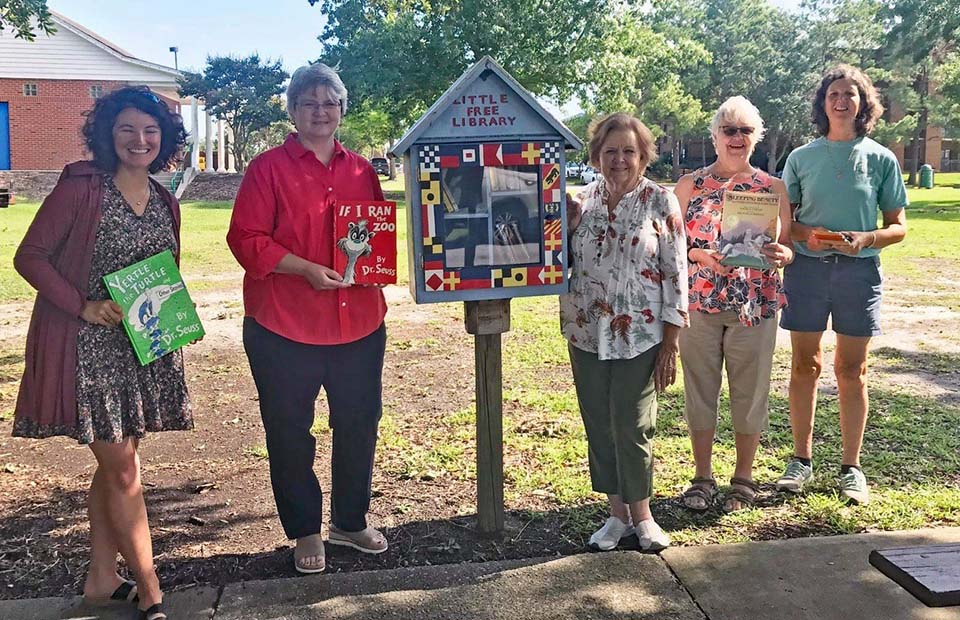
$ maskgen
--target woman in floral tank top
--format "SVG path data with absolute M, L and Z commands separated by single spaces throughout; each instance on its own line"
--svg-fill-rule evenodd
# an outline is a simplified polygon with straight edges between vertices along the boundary
M 754 146 L 762 139 L 764 127 L 757 109 L 743 97 L 731 97 L 717 110 L 710 128 L 718 157 L 715 163 L 681 178 L 675 190 L 684 214 L 688 248 L 690 329 L 682 331 L 679 343 L 684 375 L 685 409 L 697 472 L 683 495 L 684 506 L 697 511 L 709 510 L 718 489 L 712 473 L 712 449 L 717 427 L 722 371 L 725 365 L 730 389 L 730 408 L 736 439 L 736 465 L 723 510 L 730 512 L 753 504 L 757 490 L 751 472 L 761 433 L 768 426 L 768 394 L 777 327 L 776 314 L 786 301 L 777 269 L 794 259 L 790 238 L 790 213 L 784 183 L 749 165 Z M 773 193 L 780 195 L 780 229 L 778 242 L 766 244 L 761 250 L 771 268 L 763 269 L 724 266 L 718 245 L 724 201 L 726 191 Z

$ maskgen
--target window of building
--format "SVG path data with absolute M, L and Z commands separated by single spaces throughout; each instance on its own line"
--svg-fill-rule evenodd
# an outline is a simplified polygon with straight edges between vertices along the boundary
M 23 84 L 23 95 L 26 96 L 34 96 L 32 97 L 38 96 L 38 88 L 37 84 L 28 84 Z
M 103 96 L 103 89 L 102 85 L 90 85 L 89 90 L 90 97 L 95 99 L 99 98 Z

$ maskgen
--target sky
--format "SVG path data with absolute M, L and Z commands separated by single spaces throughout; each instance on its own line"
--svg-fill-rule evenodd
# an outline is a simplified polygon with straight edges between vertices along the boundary
M 180 69 L 201 70 L 208 55 L 247 55 L 257 51 L 263 58 L 280 59 L 288 73 L 320 55 L 321 47 L 317 39 L 324 24 L 320 2 L 311 7 L 306 0 L 166 0 L 162 3 L 144 0 L 48 0 L 48 6 L 141 59 L 173 67 L 174 61 L 170 46 L 179 47 L 178 62 Z M 788 8 L 798 7 L 799 0 L 774 0 L 774 4 Z
M 247 56 L 254 52 L 260 53 L 261 59 L 280 60 L 288 73 L 320 56 L 321 48 L 317 36 L 321 33 L 325 20 L 321 12 L 321 2 L 311 7 L 307 0 L 166 0 L 162 3 L 145 0 L 48 0 L 49 8 L 71 19 L 140 59 L 171 67 L 174 67 L 174 54 L 169 51 L 170 46 L 177 46 L 177 67 L 182 70 L 202 71 L 208 56 Z M 564 118 L 580 109 L 575 102 L 569 102 L 559 109 L 550 102 L 542 102 L 554 113 Z M 790 9 L 798 7 L 800 0 L 772 0 L 775 5 Z

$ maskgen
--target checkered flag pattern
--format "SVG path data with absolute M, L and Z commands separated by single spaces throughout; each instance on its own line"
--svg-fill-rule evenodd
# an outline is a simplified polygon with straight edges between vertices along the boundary
M 420 159 L 419 165 L 421 172 L 436 172 L 440 170 L 440 166 L 439 145 L 427 145 L 425 146 L 421 146 L 419 155 Z
M 540 164 L 560 163 L 561 146 L 561 142 L 543 142 L 540 158 Z

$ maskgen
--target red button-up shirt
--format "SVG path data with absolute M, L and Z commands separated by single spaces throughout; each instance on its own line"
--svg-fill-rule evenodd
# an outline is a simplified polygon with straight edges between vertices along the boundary
M 245 314 L 267 329 L 291 340 L 309 344 L 338 344 L 355 341 L 375 331 L 384 320 L 386 303 L 380 288 L 355 286 L 343 289 L 316 291 L 302 276 L 273 273 L 281 259 L 289 253 L 318 264 L 332 267 L 335 244 L 333 228 L 334 201 L 339 200 L 384 200 L 376 172 L 367 160 L 335 143 L 335 152 L 329 164 L 325 165 L 299 143 L 296 134 L 290 134 L 283 145 L 269 150 L 256 157 L 247 168 L 235 201 L 227 239 L 228 245 L 245 272 L 243 291 Z

